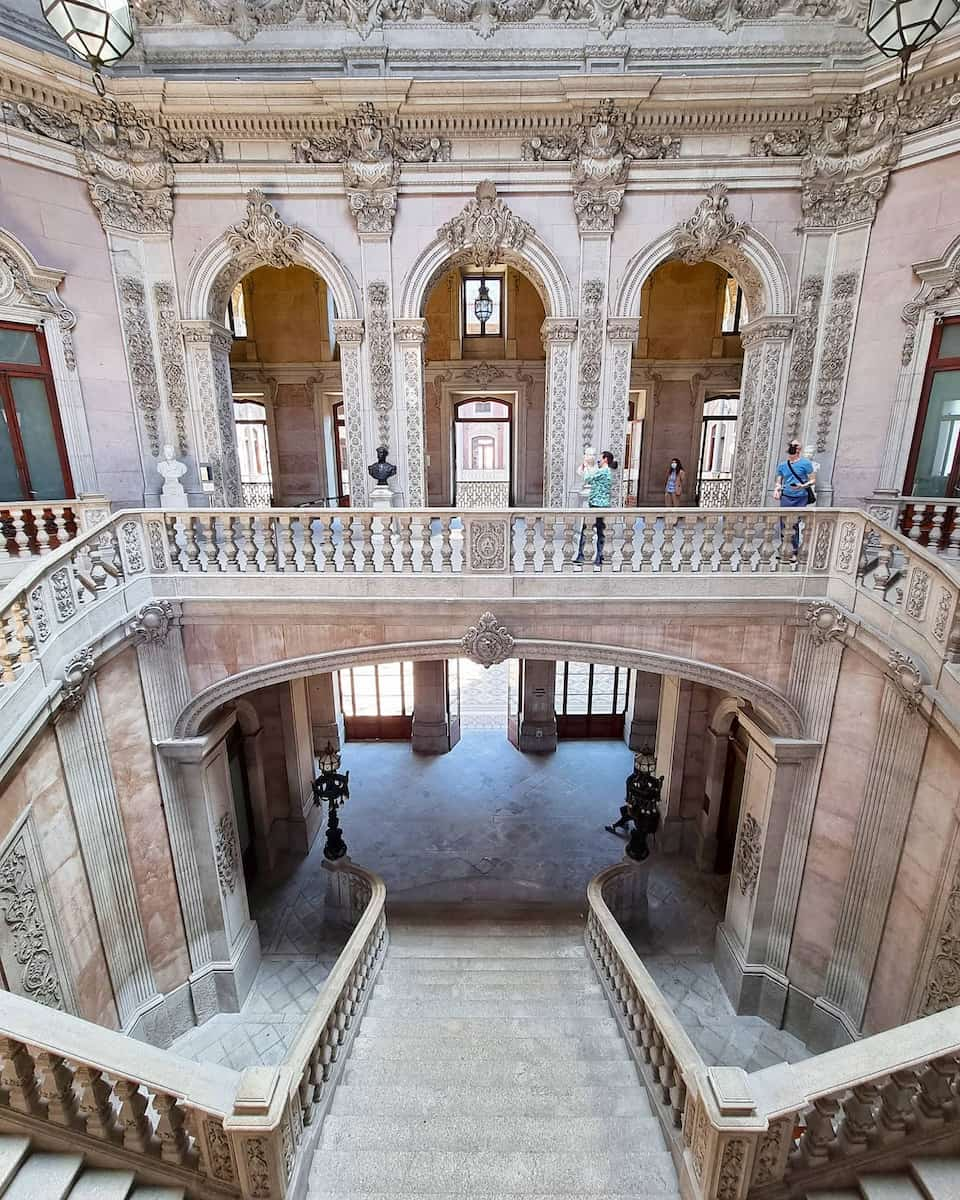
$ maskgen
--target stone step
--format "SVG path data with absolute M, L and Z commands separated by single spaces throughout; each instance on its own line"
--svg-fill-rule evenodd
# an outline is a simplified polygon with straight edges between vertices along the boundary
M 331 1109 L 332 1113 L 363 1116 L 375 1112 L 385 1118 L 399 1113 L 410 1118 L 446 1113 L 470 1113 L 479 1121 L 514 1114 L 532 1117 L 633 1117 L 650 1115 L 652 1111 L 647 1093 L 637 1081 L 625 1086 L 585 1086 L 574 1075 L 562 1092 L 536 1085 L 499 1087 L 494 1093 L 483 1087 L 460 1086 L 453 1084 L 432 1086 L 400 1082 L 384 1083 L 367 1080 L 364 1073 L 356 1082 L 344 1081 L 334 1091 Z
M 406 1191 L 400 1192 L 364 1192 L 336 1193 L 340 1195 L 349 1195 L 350 1200 L 480 1200 L 516 1200 L 516 1193 L 488 1192 L 425 1193 L 421 1191 Z M 672 1192 L 639 1190 L 632 1186 L 629 1191 L 610 1192 L 591 1194 L 590 1200 L 655 1200 L 680 1195 L 678 1188 Z M 549 1194 L 533 1192 L 526 1194 L 536 1196 L 536 1200 L 570 1200 L 569 1194 Z M 312 1187 L 308 1189 L 307 1198 L 320 1197 L 326 1194 Z M 621 1181 L 620 1188 L 626 1187 L 630 1181 Z
M 69 1200 L 127 1200 L 135 1178 L 133 1171 L 86 1168 L 69 1193 Z
M 364 1034 L 362 1026 L 350 1056 L 349 1062 L 414 1062 L 432 1059 L 448 1062 L 502 1059 L 542 1063 L 559 1062 L 574 1064 L 592 1060 L 629 1060 L 626 1043 L 618 1036 L 592 1036 L 586 1034 L 579 1038 L 511 1038 L 489 1031 L 484 1035 L 469 1040 L 461 1036 L 425 1038 L 374 1037 Z
M 647 1152 L 637 1149 L 590 1157 L 574 1151 L 544 1154 L 536 1151 L 484 1151 L 476 1153 L 451 1151 L 327 1150 L 320 1148 L 315 1155 L 311 1169 L 309 1196 L 342 1196 L 356 1193 L 415 1192 L 433 1196 L 453 1193 L 463 1198 L 467 1193 L 521 1195 L 552 1193 L 580 1198 L 622 1190 L 626 1182 L 642 1181 L 644 1195 L 677 1195 L 677 1184 L 671 1154 L 659 1148 Z
M 375 988 L 366 1010 L 370 1016 L 387 1019 L 394 1017 L 401 1019 L 419 1018 L 465 1019 L 484 1018 L 499 1025 L 500 1021 L 527 1018 L 539 1018 L 542 1023 L 547 1019 L 574 1017 L 592 1018 L 598 1021 L 609 1019 L 611 1015 L 607 1002 L 602 996 L 567 1000 L 551 999 L 548 1009 L 538 997 L 513 999 L 501 997 L 478 1001 L 444 996 L 402 999 L 379 997 Z
M 66 1200 L 82 1166 L 82 1155 L 70 1153 L 43 1153 L 31 1153 L 21 1165 L 3 1193 L 3 1200 Z
M 960 1195 L 960 1157 L 945 1157 L 913 1160 L 910 1165 L 912 1174 L 926 1200 L 956 1200 Z
M 508 1000 L 521 1001 L 528 998 L 547 1003 L 555 999 L 568 1002 L 583 998 L 598 998 L 603 994 L 599 983 L 577 979 L 566 986 L 548 980 L 542 985 L 516 983 L 508 980 L 492 982 L 485 976 L 481 983 L 473 984 L 472 979 L 451 981 L 442 984 L 422 985 L 416 981 L 377 981 L 376 994 L 378 998 L 402 1001 L 413 999 L 434 1002 L 444 999 L 462 999 L 477 1002 Z
M 595 974 L 591 964 L 577 955 L 563 958 L 549 957 L 517 957 L 505 958 L 477 956 L 473 958 L 453 957 L 440 958 L 432 957 L 421 959 L 412 957 L 392 958 L 388 955 L 381 971 L 381 977 L 395 977 L 422 976 L 441 978 L 469 973 L 504 972 L 544 973 L 559 977 L 579 973 Z
M 17 1135 L 0 1135 L 0 1195 L 2 1195 L 5 1187 L 14 1176 L 28 1153 L 30 1145 L 29 1138 Z
M 877 1173 L 865 1175 L 859 1178 L 859 1186 L 863 1200 L 923 1200 L 923 1193 L 908 1173 Z M 954 1197 L 959 1194 L 955 1190 Z
M 862 1200 L 861 1194 L 858 1188 L 853 1188 L 849 1189 L 832 1189 L 818 1190 L 807 1194 L 806 1200 Z
M 505 1057 L 501 1060 L 403 1060 L 384 1062 L 374 1059 L 358 1062 L 351 1057 L 347 1062 L 344 1078 L 347 1082 L 357 1081 L 359 1075 L 364 1082 L 389 1084 L 404 1081 L 410 1084 L 484 1086 L 496 1089 L 513 1086 L 534 1086 L 540 1089 L 561 1092 L 570 1085 L 573 1072 L 568 1062 L 516 1061 Z M 629 1085 L 640 1086 L 635 1066 L 631 1060 L 625 1058 L 620 1061 L 603 1060 L 579 1062 L 575 1069 L 576 1082 L 588 1086 Z
M 142 1186 L 135 1189 L 130 1195 L 129 1200 L 186 1200 L 186 1193 L 184 1189 L 176 1187 Z
M 395 1041 L 411 1040 L 429 1042 L 446 1038 L 462 1038 L 468 1040 L 497 1040 L 509 1038 L 533 1039 L 551 1042 L 559 1038 L 602 1040 L 623 1044 L 617 1027 L 612 1020 L 598 1021 L 594 1016 L 554 1018 L 552 1009 L 549 1023 L 545 1021 L 542 1011 L 538 1016 L 499 1020 L 494 1027 L 486 1017 L 452 1018 L 440 1016 L 425 1016 L 397 1018 L 371 1016 L 368 1008 L 359 1027 L 358 1039 L 374 1038 Z
M 568 937 L 522 936 L 496 938 L 470 933 L 461 937 L 442 934 L 427 937 L 391 932 L 388 962 L 409 958 L 423 960 L 457 958 L 550 958 L 587 960 L 584 943 Z
M 651 1149 L 665 1149 L 658 1119 L 654 1117 L 553 1117 L 503 1116 L 477 1121 L 472 1113 L 454 1113 L 429 1117 L 404 1115 L 365 1117 L 331 1112 L 324 1121 L 320 1148 L 362 1151 L 379 1144 L 395 1150 L 498 1151 L 505 1152 L 534 1146 L 543 1154 L 575 1149 L 582 1154 L 608 1153 L 639 1145 Z
M 491 921 L 466 918 L 460 919 L 453 913 L 449 919 L 418 920 L 401 918 L 393 913 L 387 905 L 387 922 L 391 937 L 395 934 L 405 939 L 412 937 L 466 937 L 487 938 L 491 940 L 509 938 L 563 938 L 572 941 L 584 941 L 585 916 L 567 921 L 558 921 L 533 917 L 526 919 Z

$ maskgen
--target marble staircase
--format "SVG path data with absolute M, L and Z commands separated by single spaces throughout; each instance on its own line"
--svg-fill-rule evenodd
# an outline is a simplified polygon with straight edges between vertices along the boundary
M 133 1171 L 94 1168 L 86 1165 L 82 1153 L 51 1153 L 34 1150 L 28 1137 L 15 1135 L 0 1135 L 0 1197 L 4 1200 L 184 1200 L 185 1191 L 178 1187 L 138 1185 Z
M 534 1196 L 643 1200 L 679 1197 L 677 1177 L 659 1125 L 584 949 L 582 919 L 538 924 L 509 913 L 495 919 L 398 917 L 390 912 L 390 947 L 325 1122 L 310 1173 L 308 1197 L 365 1200 Z
M 909 1171 L 866 1174 L 859 1179 L 857 1187 L 822 1189 L 808 1193 L 807 1200 L 960 1200 L 960 1158 L 917 1158 L 910 1163 Z

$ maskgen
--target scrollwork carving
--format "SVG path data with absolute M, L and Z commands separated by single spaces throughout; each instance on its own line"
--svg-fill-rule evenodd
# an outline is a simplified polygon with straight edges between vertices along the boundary
M 234 820 L 230 811 L 225 811 L 217 821 L 214 831 L 214 851 L 218 878 L 223 892 L 233 894 L 236 888 L 240 873 L 240 857 Z
M 171 282 L 164 281 L 154 283 L 153 294 L 156 314 L 162 376 L 166 393 L 167 406 L 173 416 L 178 450 L 181 455 L 189 454 L 189 441 L 187 429 L 188 402 L 185 364 L 179 334 L 179 323 L 175 291 Z
M 175 620 L 175 614 L 173 604 L 170 600 L 158 599 L 143 605 L 127 626 L 127 635 L 141 643 L 149 642 L 159 645 L 165 644 L 171 626 Z
M 685 263 L 694 265 L 710 258 L 723 246 L 738 246 L 747 235 L 747 224 L 735 220 L 730 212 L 726 184 L 718 183 L 710 188 L 706 196 L 698 205 L 692 217 L 676 227 L 674 238 L 674 253 Z
M 20 832 L 0 859 L 0 910 L 12 939 L 12 956 L 20 969 L 19 989 L 26 997 L 46 1006 L 61 1010 L 65 1009 L 64 993 L 38 893 L 39 884 L 34 875 L 24 833 Z
M 145 428 L 150 452 L 157 457 L 160 452 L 160 432 L 159 421 L 160 399 L 153 342 L 146 310 L 146 295 L 142 281 L 134 276 L 122 276 L 119 280 L 120 310 L 133 393 Z
M 798 306 L 798 314 L 786 398 L 785 426 L 787 435 L 792 438 L 800 437 L 802 413 L 808 401 L 818 332 L 821 300 L 824 282 L 823 275 L 806 276 L 801 285 Z
M 243 260 L 253 261 L 278 268 L 282 268 L 300 263 L 302 255 L 303 233 L 285 223 L 260 189 L 251 189 L 247 194 L 246 214 L 243 221 L 232 226 L 227 233 L 227 241 Z
M 510 658 L 514 648 L 514 639 L 505 626 L 501 625 L 491 612 L 484 612 L 475 626 L 471 626 L 460 642 L 461 653 L 486 669 Z
M 854 323 L 860 279 L 859 271 L 837 273 L 833 281 L 829 311 L 824 329 L 823 343 L 818 373 L 818 387 L 816 400 L 818 408 L 816 448 L 820 453 L 828 449 L 834 412 L 841 399 Z
M 812 604 L 807 608 L 806 619 L 813 640 L 819 645 L 823 645 L 832 640 L 845 641 L 848 635 L 849 623 L 847 616 L 836 606 L 826 602 Z
M 389 295 L 389 289 L 385 281 L 373 281 L 367 287 L 367 326 L 369 342 L 369 359 L 372 403 L 377 415 L 379 445 L 390 445 L 390 416 L 393 406 L 393 374 Z
M 751 813 L 745 815 L 737 846 L 735 869 L 735 877 L 741 894 L 750 898 L 754 896 L 759 875 L 762 852 L 762 830 L 760 825 Z
M 456 253 L 469 252 L 470 260 L 483 271 L 502 259 L 504 251 L 521 251 L 527 237 L 533 233 L 533 227 L 527 222 L 517 217 L 497 195 L 496 185 L 489 179 L 477 185 L 475 199 L 469 202 L 460 214 L 440 227 L 437 234 Z
M 889 654 L 887 676 L 896 687 L 907 709 L 913 711 L 918 709 L 923 699 L 923 679 L 919 668 L 912 658 L 893 649 Z
M 581 425 L 584 446 L 592 443 L 594 428 L 594 418 L 600 401 L 603 337 L 602 310 L 604 293 L 604 283 L 597 278 L 584 281 L 581 298 L 582 310 L 580 325 L 581 334 L 578 373 L 579 391 L 579 405 L 581 409 Z
M 78 651 L 69 661 L 65 669 L 61 687 L 61 704 L 64 709 L 70 712 L 77 710 L 82 703 L 87 691 L 94 672 L 95 663 L 92 648 L 86 647 Z

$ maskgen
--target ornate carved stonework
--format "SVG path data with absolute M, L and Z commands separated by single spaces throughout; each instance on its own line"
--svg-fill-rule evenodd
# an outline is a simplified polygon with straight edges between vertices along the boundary
M 806 618 L 813 640 L 821 645 L 833 640 L 847 640 L 849 623 L 847 617 L 838 607 L 826 602 L 811 604 L 807 610 Z
M 373 281 L 367 287 L 367 326 L 369 345 L 369 365 L 372 403 L 377 415 L 378 440 L 380 445 L 390 445 L 390 416 L 393 406 L 393 379 L 390 301 L 388 285 L 383 281 Z
M 167 406 L 173 417 L 176 436 L 176 445 L 181 456 L 189 453 L 189 440 L 187 428 L 188 406 L 186 371 L 179 331 L 179 320 L 174 285 L 167 280 L 154 283 L 153 291 L 162 375 L 166 394 Z
M 919 1016 L 930 1015 L 960 1003 L 960 863 L 957 870 L 949 893 L 937 938 L 935 951 L 928 973 L 920 1005 Z
M 150 452 L 157 457 L 160 452 L 160 432 L 159 421 L 160 399 L 153 342 L 146 307 L 146 294 L 142 281 L 134 276 L 122 276 L 118 282 L 121 319 L 134 398 L 142 417 Z
M 739 889 L 742 895 L 753 898 L 759 876 L 762 850 L 762 828 L 751 813 L 747 813 L 744 819 L 737 846 L 735 869 L 735 875 Z
M 732 1138 L 724 1145 L 716 1187 L 716 1200 L 736 1200 L 741 1194 L 741 1183 L 745 1168 L 747 1153 L 747 1142 L 742 1138 Z
M 923 679 L 919 668 L 912 658 L 893 649 L 890 653 L 888 661 L 887 677 L 894 683 L 908 709 L 915 710 L 920 707 L 923 697 Z
M 458 216 L 440 227 L 438 234 L 454 252 L 466 254 L 473 263 L 482 270 L 487 269 L 502 260 L 504 251 L 521 251 L 527 237 L 533 233 L 533 227 L 515 215 L 497 195 L 496 185 L 489 179 L 477 185 L 475 199 L 469 202 Z
M 820 309 L 824 280 L 822 275 L 815 275 L 804 278 L 800 289 L 797 318 L 786 398 L 785 433 L 789 438 L 800 437 L 803 412 L 808 402 L 819 323 Z
M 582 115 L 573 130 L 566 134 L 537 136 L 524 142 L 522 150 L 523 159 L 541 161 L 570 161 L 572 168 L 575 213 L 581 233 L 612 233 L 616 216 L 621 206 L 630 164 L 634 159 L 654 159 L 677 158 L 681 141 L 673 136 L 643 133 L 635 127 L 634 118 L 616 107 L 610 98 L 602 100 L 598 107 Z
M 584 446 L 592 444 L 593 439 L 595 414 L 599 406 L 602 364 L 603 330 L 602 311 L 604 291 L 603 281 L 597 279 L 584 281 L 582 292 L 582 308 L 580 322 L 580 348 L 578 369 L 579 395 L 582 437 Z
M 234 894 L 240 873 L 240 864 L 239 849 L 233 816 L 226 810 L 216 823 L 214 834 L 214 849 L 217 872 L 221 888 L 225 893 Z
M 56 285 L 53 280 L 32 279 L 15 254 L 0 245 L 0 304 L 24 304 L 54 315 L 59 323 L 63 343 L 64 357 L 69 370 L 75 370 L 76 364 L 73 330 L 77 321 L 77 314 L 63 303 L 56 291 Z
M 350 210 L 356 221 L 359 234 L 389 234 L 392 230 L 396 208 L 401 165 L 405 162 L 448 161 L 451 147 L 448 140 L 407 131 L 376 109 L 372 103 L 365 102 L 330 135 L 305 138 L 294 144 L 294 157 L 297 162 L 342 164 L 344 181 Z
M 818 407 L 816 448 L 820 453 L 828 449 L 834 412 L 841 399 L 852 337 L 860 280 L 859 272 L 848 271 L 837 274 L 833 279 L 829 312 L 825 323 L 821 356 L 818 372 L 818 385 L 816 401 Z
M 227 234 L 228 242 L 242 260 L 253 261 L 278 268 L 294 265 L 301 261 L 303 233 L 285 223 L 260 189 L 252 189 L 247 194 L 246 214 L 243 221 L 231 227 Z
M 79 708 L 85 696 L 94 671 L 94 657 L 92 648 L 86 647 L 78 651 L 69 661 L 65 669 L 62 683 L 61 706 L 68 711 L 74 711 Z
M 508 548 L 507 527 L 504 521 L 500 520 L 485 521 L 480 520 L 469 523 L 469 562 L 471 571 L 502 573 L 508 569 Z
M 901 357 L 902 364 L 906 366 L 910 364 L 913 358 L 918 325 L 921 315 L 944 300 L 960 294 L 960 259 L 951 266 L 946 266 L 937 272 L 938 278 L 926 278 L 920 290 L 902 310 L 902 319 L 908 327 L 904 340 Z
M 721 247 L 738 246 L 747 234 L 747 227 L 744 223 L 736 221 L 730 213 L 726 184 L 718 183 L 711 187 L 691 218 L 676 227 L 674 241 L 674 253 L 685 263 L 694 265 L 713 257 Z
M 514 645 L 514 639 L 505 627 L 499 624 L 496 617 L 491 612 L 486 612 L 481 615 L 477 624 L 469 628 L 459 644 L 462 655 L 486 668 L 493 666 L 510 658 Z
M 129 104 L 106 98 L 94 105 L 84 104 L 65 112 L 23 102 L 6 101 L 0 106 L 3 122 L 75 148 L 78 164 L 89 188 L 91 199 L 105 227 L 131 233 L 168 233 L 173 212 L 173 163 L 218 162 L 222 156 L 220 144 L 203 136 L 174 134 Z
M 46 924 L 38 890 L 43 882 L 34 877 L 34 869 L 27 843 L 27 832 L 22 826 L 20 832 L 8 846 L 0 859 L 0 912 L 12 940 L 12 957 L 20 972 L 20 980 L 10 979 L 11 989 L 41 1004 L 60 1010 L 66 1009 L 64 990 L 50 936 Z
M 175 619 L 174 607 L 170 600 L 158 599 L 150 602 L 140 608 L 135 616 L 127 625 L 127 635 L 139 642 L 150 642 L 161 645 L 165 644 L 170 628 Z

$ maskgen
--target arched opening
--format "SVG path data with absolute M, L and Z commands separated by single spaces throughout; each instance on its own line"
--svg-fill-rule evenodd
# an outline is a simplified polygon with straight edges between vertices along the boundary
M 626 503 L 640 505 L 674 504 L 718 508 L 730 505 L 743 355 L 741 330 L 751 316 L 745 289 L 726 268 L 709 261 L 693 265 L 670 259 L 654 269 L 641 288 L 638 344 L 631 376 L 624 475 Z
M 545 356 L 540 332 L 546 312 L 541 292 L 531 276 L 511 263 L 496 264 L 482 271 L 466 261 L 447 268 L 428 289 L 422 309 L 430 330 L 425 345 L 426 440 L 430 464 L 426 471 L 429 503 L 465 507 L 500 507 L 541 504 L 543 494 L 543 437 L 545 378 Z
M 223 319 L 235 337 L 230 352 L 230 370 L 243 500 L 249 506 L 343 506 L 349 503 L 350 479 L 345 455 L 342 385 L 335 321 L 338 315 L 332 291 L 323 277 L 306 266 L 256 267 L 232 285 Z

